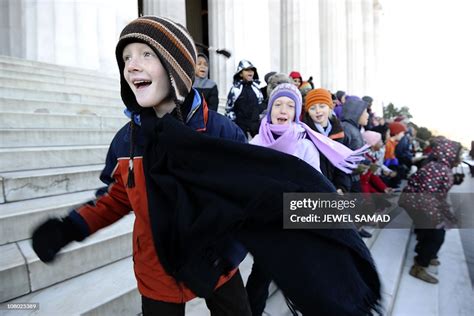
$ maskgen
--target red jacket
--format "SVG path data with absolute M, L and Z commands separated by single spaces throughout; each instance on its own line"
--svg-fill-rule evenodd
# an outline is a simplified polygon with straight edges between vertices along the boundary
M 135 211 L 135 220 L 133 230 L 133 253 L 134 269 L 139 291 L 142 295 L 155 300 L 177 303 L 183 303 L 192 299 L 197 296 L 183 284 L 178 282 L 164 270 L 157 255 L 155 248 L 151 230 L 148 209 L 147 193 L 142 161 L 143 143 L 143 134 L 138 126 L 136 133 L 136 142 L 134 162 L 134 169 L 135 185 L 132 189 L 126 186 L 128 175 L 130 142 L 129 137 L 129 125 L 126 125 L 116 134 L 107 154 L 106 165 L 101 175 L 101 180 L 110 185 L 107 193 L 97 199 L 94 205 L 86 204 L 76 210 L 87 226 L 88 234 L 92 233 L 115 222 L 130 212 Z M 207 109 L 205 105 L 197 110 L 187 125 L 195 129 L 213 136 L 221 137 L 242 142 L 246 141 L 244 134 L 237 126 L 221 115 Z M 217 286 L 221 285 L 233 276 L 238 269 L 234 269 L 230 274 L 221 277 Z

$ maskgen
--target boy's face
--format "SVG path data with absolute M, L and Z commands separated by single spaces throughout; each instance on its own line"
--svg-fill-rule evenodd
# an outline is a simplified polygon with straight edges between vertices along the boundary
M 244 81 L 252 81 L 253 79 L 254 73 L 253 69 L 245 69 L 243 70 L 242 71 L 240 75 L 241 77 Z
M 404 137 L 405 133 L 404 130 L 403 132 L 401 132 L 396 135 L 395 136 L 395 140 L 398 141 L 399 141 Z
M 161 62 L 156 54 L 148 45 L 141 43 L 130 43 L 124 48 L 122 56 L 125 63 L 124 72 L 124 77 L 134 94 L 139 105 L 145 108 L 154 107 L 169 99 L 171 87 L 167 73 Z
M 294 121 L 296 112 L 296 108 L 295 103 L 292 99 L 285 96 L 277 98 L 274 102 L 272 106 L 271 113 L 271 120 L 272 124 L 280 125 L 289 124 L 289 122 Z
M 206 78 L 208 74 L 208 64 L 205 58 L 204 58 L 200 56 L 197 58 L 197 62 L 195 72 L 196 76 L 202 78 Z
M 364 126 L 366 126 L 368 122 L 369 115 L 367 111 L 367 109 L 365 109 L 359 118 L 359 125 Z
M 299 87 L 301 84 L 302 83 L 300 78 L 292 78 L 293 82 L 296 87 Z

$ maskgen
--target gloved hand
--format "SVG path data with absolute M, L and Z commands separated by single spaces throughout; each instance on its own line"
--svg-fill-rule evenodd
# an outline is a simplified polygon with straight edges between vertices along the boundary
M 66 245 L 72 241 L 80 241 L 85 238 L 76 224 L 75 225 L 69 216 L 64 218 L 51 218 L 36 228 L 33 233 L 32 238 L 32 245 L 35 252 L 41 260 L 46 263 L 53 261 L 57 253 Z

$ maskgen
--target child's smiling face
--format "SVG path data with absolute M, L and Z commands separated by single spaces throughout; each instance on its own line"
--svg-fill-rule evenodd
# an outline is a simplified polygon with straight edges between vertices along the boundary
M 148 45 L 141 43 L 130 43 L 124 48 L 122 56 L 125 64 L 124 71 L 124 77 L 134 94 L 139 105 L 145 108 L 154 107 L 170 99 L 170 92 L 171 87 L 168 75 L 160 60 L 154 51 Z
M 332 110 L 331 109 L 328 105 L 322 103 L 318 103 L 311 106 L 308 111 L 309 115 L 314 122 L 319 124 L 325 127 L 327 126 L 329 118 L 329 116 Z
M 246 69 L 242 70 L 241 74 L 241 78 L 245 81 L 252 81 L 254 76 L 254 70 L 250 68 L 248 69 Z
M 196 75 L 197 76 L 201 78 L 206 78 L 208 74 L 208 65 L 207 61 L 204 57 L 200 56 L 198 56 L 197 60 L 195 73 Z
M 273 104 L 271 110 L 271 123 L 281 125 L 288 124 L 293 121 L 294 121 L 296 113 L 296 108 L 295 103 L 290 97 L 283 96 L 276 99 Z

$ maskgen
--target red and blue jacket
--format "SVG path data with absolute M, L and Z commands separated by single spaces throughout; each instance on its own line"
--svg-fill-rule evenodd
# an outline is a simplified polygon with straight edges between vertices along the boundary
M 99 195 L 93 203 L 87 203 L 70 213 L 70 217 L 81 229 L 84 235 L 87 236 L 117 221 L 131 212 L 135 212 L 135 220 L 133 230 L 133 252 L 134 270 L 138 285 L 138 290 L 142 295 L 155 300 L 177 303 L 183 303 L 192 299 L 197 296 L 182 283 L 177 281 L 165 271 L 161 264 L 154 246 L 148 208 L 147 193 L 143 168 L 144 134 L 139 125 L 135 127 L 134 146 L 134 155 L 133 159 L 135 186 L 131 188 L 127 187 L 130 153 L 130 124 L 127 124 L 118 131 L 111 143 L 106 159 L 105 166 L 99 178 L 108 186 L 105 194 Z M 221 115 L 208 109 L 206 103 L 201 98 L 198 93 L 194 92 L 194 96 L 189 114 L 185 124 L 197 131 L 213 136 L 246 143 L 246 138 L 241 129 L 228 119 Z M 233 276 L 236 270 L 235 268 L 231 273 L 221 277 L 217 285 L 220 286 Z M 242 260 L 246 253 L 234 253 L 234 261 Z M 139 116 L 134 116 L 136 123 L 140 123 Z

